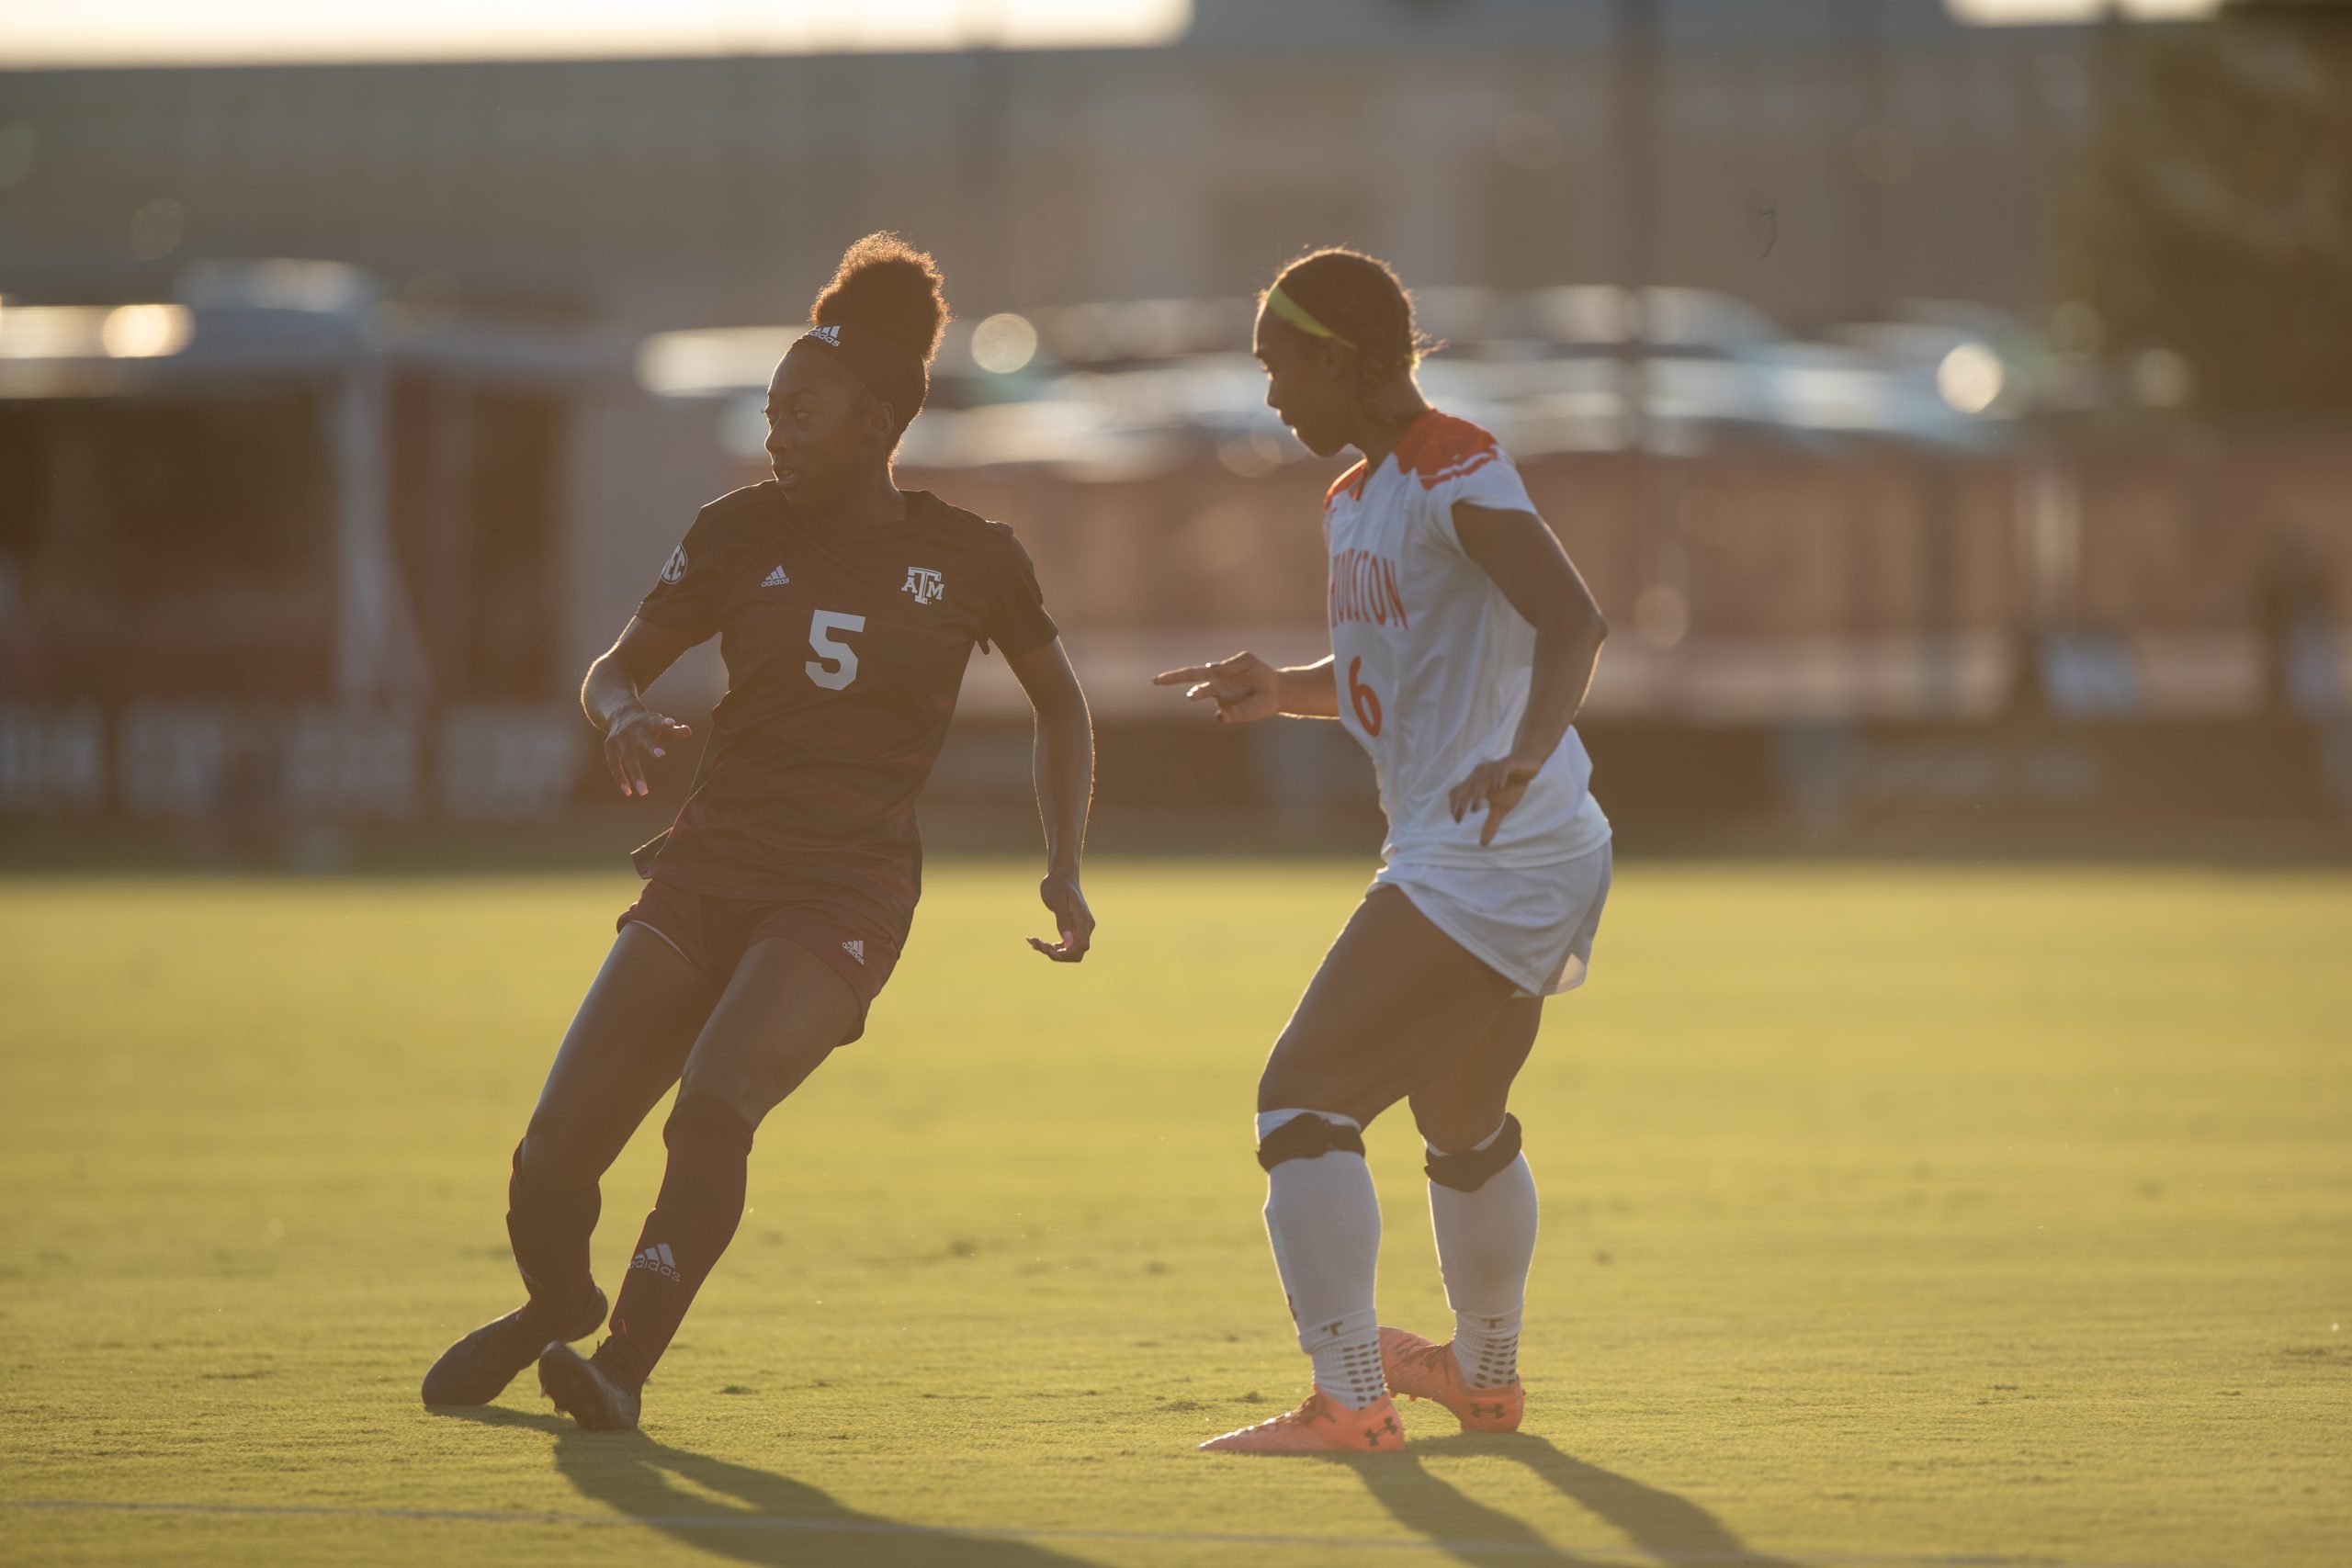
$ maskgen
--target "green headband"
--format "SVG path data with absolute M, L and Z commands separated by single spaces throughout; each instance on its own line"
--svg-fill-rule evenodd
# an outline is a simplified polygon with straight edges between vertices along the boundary
M 1361 353 L 1359 345 L 1332 331 L 1283 292 L 1278 285 L 1270 288 L 1265 297 L 1265 305 L 1277 316 L 1293 326 L 1316 337 L 1330 340 Z
M 1264 301 L 1267 308 L 1282 320 L 1314 337 L 1330 340 L 1361 354 L 1364 352 L 1359 345 L 1331 330 L 1285 293 L 1277 286 L 1268 288 Z M 1419 352 L 1408 353 L 1405 363 L 1408 367 L 1417 367 L 1420 360 Z

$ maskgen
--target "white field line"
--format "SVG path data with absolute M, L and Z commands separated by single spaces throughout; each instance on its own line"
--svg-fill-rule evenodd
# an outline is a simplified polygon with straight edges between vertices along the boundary
M 1566 1546 L 1537 1541 L 1440 1538 L 1390 1539 L 1278 1534 L 1069 1528 L 1036 1529 L 930 1526 L 893 1521 L 759 1515 L 638 1515 L 367 1506 L 0 1498 L 0 1510 L 266 1517 L 380 1518 L 389 1520 L 601 1527 L 631 1526 L 678 1531 L 714 1529 L 1028 1541 L 1091 1541 L 1403 1551 L 1567 1559 L 1596 1564 L 1775 1564 L 1781 1568 L 2189 1568 L 2184 1564 L 2101 1562 L 1982 1553 L 1922 1554 L 1831 1552 L 1786 1553 L 1754 1548 L 1696 1551 L 1652 1551 L 1618 1544 Z

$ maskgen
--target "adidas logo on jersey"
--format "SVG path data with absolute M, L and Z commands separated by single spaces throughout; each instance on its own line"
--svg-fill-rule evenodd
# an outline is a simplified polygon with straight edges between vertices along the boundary
M 865 962 L 863 940 L 859 939 L 842 942 L 841 946 L 843 951 L 862 966 Z
M 779 563 L 763 581 L 759 586 L 764 588 L 788 585 L 791 580 Z
M 665 1243 L 658 1243 L 638 1253 L 629 1265 L 631 1270 L 644 1269 L 653 1271 L 673 1280 L 682 1280 L 682 1276 L 677 1269 L 670 1247 Z
M 837 323 L 813 328 L 803 336 L 820 340 L 829 344 L 839 347 L 841 328 Z

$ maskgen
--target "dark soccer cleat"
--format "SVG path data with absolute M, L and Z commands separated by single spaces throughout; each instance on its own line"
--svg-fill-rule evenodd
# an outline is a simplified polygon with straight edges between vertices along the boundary
M 624 1385 L 593 1359 L 582 1357 L 565 1343 L 549 1344 L 537 1359 L 540 1387 L 560 1413 L 571 1416 L 582 1429 L 596 1431 L 629 1430 L 638 1427 L 641 1404 L 639 1393 Z
M 476 1329 L 448 1348 L 427 1372 L 422 1386 L 423 1402 L 429 1406 L 472 1406 L 489 1404 L 552 1342 L 587 1337 L 602 1325 L 608 1308 L 605 1292 L 592 1285 L 590 1297 L 571 1322 L 553 1322 L 531 1303 Z

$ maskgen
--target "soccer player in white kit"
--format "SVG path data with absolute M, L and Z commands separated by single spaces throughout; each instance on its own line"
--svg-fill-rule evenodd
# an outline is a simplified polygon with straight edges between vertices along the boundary
M 1589 591 L 1490 434 L 1427 405 L 1412 375 L 1423 347 L 1405 289 L 1385 264 L 1350 250 L 1322 250 L 1290 265 L 1261 299 L 1254 347 L 1270 378 L 1269 404 L 1317 455 L 1362 454 L 1326 500 L 1331 657 L 1304 668 L 1277 668 L 1251 652 L 1158 676 L 1238 723 L 1280 715 L 1338 719 L 1373 757 L 1388 826 L 1383 865 L 1272 1050 L 1258 1088 L 1258 1158 L 1270 1176 L 1265 1220 L 1301 1345 L 1313 1359 L 1315 1391 L 1296 1410 L 1201 1445 L 1238 1452 L 1379 1451 L 1404 1444 L 1390 1392 L 1440 1401 L 1471 1431 L 1516 1430 L 1525 1405 L 1516 1351 L 1537 1225 L 1536 1193 L 1507 1095 L 1536 1036 L 1544 998 L 1581 983 L 1611 874 L 1611 827 L 1589 791 L 1590 765 L 1574 728 L 1607 630 Z M 1361 1129 L 1404 1098 L 1427 1145 L 1432 1226 L 1455 1331 L 1445 1346 L 1378 1324 L 1374 1287 L 1381 1220 Z

